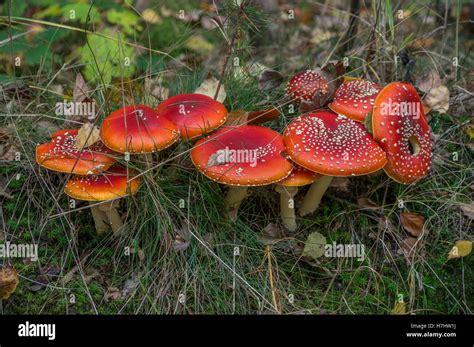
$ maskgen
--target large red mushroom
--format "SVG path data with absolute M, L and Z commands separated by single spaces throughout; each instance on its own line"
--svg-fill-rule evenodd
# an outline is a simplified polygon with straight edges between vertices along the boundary
M 161 115 L 172 121 L 178 128 L 182 139 L 190 139 L 204 135 L 223 125 L 227 117 L 227 110 L 223 104 L 205 95 L 204 94 L 182 94 L 174 96 L 166 100 L 157 106 L 156 111 Z
M 283 136 L 287 151 L 292 160 L 309 170 L 325 175 L 313 184 L 304 200 L 299 212 L 301 216 L 314 212 L 318 205 L 333 176 L 352 176 L 365 175 L 379 170 L 384 167 L 387 161 L 385 153 L 366 130 L 363 125 L 344 116 L 327 111 L 318 111 L 300 116 L 294 119 L 285 130 Z
M 372 116 L 372 124 L 373 136 L 387 154 L 388 161 L 384 169 L 388 176 L 400 183 L 407 184 L 414 183 L 427 175 L 431 164 L 432 151 L 430 137 L 430 129 L 425 116 L 421 100 L 415 89 L 411 84 L 400 82 L 393 82 L 386 86 L 377 96 Z
M 214 181 L 231 186 L 225 198 L 225 206 L 230 215 L 235 215 L 242 201 L 247 195 L 248 187 L 266 185 L 280 181 L 289 175 L 293 168 L 292 163 L 283 156 L 285 148 L 280 134 L 268 128 L 260 126 L 243 125 L 235 127 L 231 126 L 223 127 L 211 135 L 197 142 L 191 152 L 191 160 L 200 172 Z

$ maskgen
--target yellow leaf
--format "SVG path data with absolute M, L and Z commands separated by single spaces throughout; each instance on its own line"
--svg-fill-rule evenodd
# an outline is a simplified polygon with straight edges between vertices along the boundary
M 469 136 L 470 140 L 474 139 L 474 125 L 470 124 L 465 131 L 465 133 Z
M 397 301 L 393 309 L 392 310 L 392 314 L 397 315 L 405 315 L 406 313 L 406 303 L 402 300 L 398 300 L 400 301 Z
M 18 274 L 16 270 L 13 266 L 4 266 L 0 268 L 0 299 L 8 299 L 11 294 L 15 292 L 17 285 L 19 281 Z
M 162 21 L 162 20 L 158 13 L 156 12 L 152 9 L 146 9 L 142 12 L 142 16 L 145 21 L 146 22 L 152 24 L 161 23 Z
M 214 45 L 208 42 L 204 37 L 200 35 L 197 35 L 192 37 L 186 42 L 185 46 L 189 49 L 198 53 L 204 56 L 208 55 L 213 51 L 214 47 Z
M 450 251 L 448 255 L 448 260 L 457 258 L 464 257 L 470 254 L 472 250 L 472 246 L 473 242 L 472 241 L 464 240 L 458 240 Z

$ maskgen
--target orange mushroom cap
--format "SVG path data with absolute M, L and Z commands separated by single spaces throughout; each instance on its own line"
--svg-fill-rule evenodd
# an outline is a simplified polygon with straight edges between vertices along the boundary
M 75 141 L 79 130 L 77 129 L 72 129 L 68 130 L 62 130 L 55 132 L 51 135 L 51 141 L 43 144 L 37 145 L 36 150 L 36 160 L 39 165 L 50 170 L 67 173 L 71 173 L 79 175 L 97 174 L 107 169 L 117 161 L 112 156 L 114 152 L 105 147 L 103 143 L 99 141 L 88 147 L 80 149 L 75 146 Z
M 122 153 L 128 152 L 133 153 L 150 153 L 162 150 L 168 147 L 174 143 L 179 139 L 178 129 L 170 120 L 160 114 L 151 107 L 144 105 L 131 105 L 116 110 L 103 120 L 101 131 L 101 136 L 102 140 L 106 146 L 115 151 Z
M 387 162 L 385 153 L 361 124 L 341 115 L 337 115 L 328 111 L 318 111 L 295 118 L 286 129 L 283 136 L 287 151 L 292 160 L 309 170 L 325 175 L 334 176 L 355 176 L 369 174 L 382 168 Z
M 340 114 L 360 122 L 363 122 L 366 116 L 371 112 L 377 95 L 382 88 L 379 84 L 365 80 L 349 80 L 342 83 L 335 93 L 333 101 L 327 106 L 333 111 L 338 114 Z
M 326 94 L 330 92 L 330 88 L 326 80 L 318 72 L 311 70 L 307 70 L 297 74 L 291 78 L 287 85 L 286 89 L 286 93 L 293 99 L 298 102 L 303 101 L 311 101 L 316 92 L 318 92 L 322 94 Z
M 244 125 L 239 127 L 231 126 L 223 127 L 211 135 L 197 142 L 191 152 L 191 159 L 194 165 L 207 177 L 217 182 L 233 186 L 256 186 L 265 185 L 277 182 L 288 176 L 291 172 L 293 167 L 291 162 L 282 155 L 285 149 L 280 133 L 262 126 Z
M 66 183 L 64 190 L 67 195 L 77 200 L 92 201 L 105 201 L 123 197 L 129 194 L 135 194 L 140 186 L 140 182 L 139 178 L 135 178 L 127 182 L 129 178 L 134 176 L 135 172 L 133 170 L 129 170 L 127 176 L 127 168 L 120 166 L 114 166 L 109 170 L 98 175 L 80 176 L 75 176 Z
M 203 94 L 182 94 L 171 97 L 160 104 L 156 109 L 159 113 L 173 122 L 178 128 L 181 134 L 181 139 L 191 139 L 206 134 L 219 127 L 224 123 L 227 117 L 227 110 L 223 104 Z
M 372 114 L 372 125 L 374 137 L 387 154 L 388 162 L 384 169 L 387 174 L 397 182 L 407 184 L 415 182 L 427 175 L 431 164 L 432 151 L 430 137 L 430 129 L 424 114 L 421 100 L 415 89 L 410 83 L 394 82 L 386 86 L 377 96 Z
M 295 165 L 290 175 L 281 181 L 277 182 L 277 185 L 298 187 L 307 185 L 312 183 L 319 179 L 322 175 L 312 171 L 306 169 L 299 165 Z

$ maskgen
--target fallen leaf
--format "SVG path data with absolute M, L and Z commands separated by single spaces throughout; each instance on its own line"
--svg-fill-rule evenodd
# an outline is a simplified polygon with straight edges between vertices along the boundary
M 469 137 L 470 140 L 473 140 L 474 138 L 474 126 L 473 124 L 469 124 L 465 130 L 465 132 Z
M 305 243 L 305 244 L 302 255 L 316 259 L 324 255 L 325 254 L 325 250 L 326 240 L 325 236 L 317 232 L 312 232 L 308 237 Z
M 269 223 L 258 235 L 259 240 L 265 245 L 273 245 L 286 236 L 284 234 L 282 231 L 279 226 L 273 223 Z
M 448 255 L 448 260 L 450 259 L 454 259 L 464 257 L 468 255 L 472 252 L 472 248 L 473 242 L 468 240 L 459 240 L 455 242 L 455 244 L 450 251 Z
M 212 98 L 214 98 L 219 82 L 215 77 L 210 77 L 201 83 L 201 84 L 195 91 L 195 93 L 202 94 L 206 95 Z M 216 100 L 222 103 L 223 103 L 227 95 L 223 84 L 221 84 L 218 95 Z
M 225 123 L 226 126 L 234 126 L 246 124 L 248 120 L 248 117 L 249 113 L 245 111 L 241 110 L 237 110 L 228 113 Z
M 158 13 L 156 12 L 152 9 L 145 9 L 141 14 L 145 22 L 152 24 L 162 23 L 162 20 Z
M 397 301 L 392 310 L 392 314 L 395 315 L 405 315 L 406 313 L 406 303 L 403 301 Z
M 402 225 L 408 233 L 409 232 L 412 236 L 416 237 L 420 236 L 422 234 L 424 225 L 425 223 L 425 218 L 422 216 L 418 214 L 410 212 L 402 212 L 400 215 L 400 220 Z
M 439 75 L 437 71 L 433 70 L 431 70 L 426 73 L 417 79 L 415 84 L 417 88 L 421 91 L 425 93 L 429 93 L 432 89 L 436 88 L 441 85 L 442 85 L 442 82 Z
M 460 208 L 463 213 L 468 219 L 473 220 L 474 218 L 474 202 L 469 203 L 471 204 L 462 204 L 461 203 Z
M 429 92 L 426 96 L 424 100 L 429 107 L 434 111 L 441 113 L 446 113 L 449 108 L 449 91 L 447 87 L 443 85 L 440 85 Z
M 188 39 L 185 44 L 185 47 L 201 55 L 206 56 L 210 54 L 214 49 L 214 45 L 208 42 L 203 36 L 199 35 L 195 35 Z
M 86 147 L 88 147 L 100 140 L 100 129 L 96 126 L 91 123 L 88 122 L 83 125 L 79 130 L 75 140 L 75 145 L 78 149 L 82 149 Z
M 78 123 L 83 123 L 96 118 L 98 114 L 98 110 L 96 102 L 92 99 L 88 97 L 89 89 L 88 85 L 86 83 L 84 78 L 81 73 L 76 74 L 76 79 L 73 91 L 72 101 L 75 105 L 74 112 L 78 104 L 88 105 L 87 110 L 89 108 L 95 112 L 95 114 L 88 114 L 85 111 L 82 115 L 75 112 L 70 113 L 66 111 L 64 125 L 70 125 L 77 126 Z M 85 107 L 82 108 L 85 109 Z
M 7 128 L 0 128 L 0 160 L 5 161 L 10 161 L 14 160 L 18 151 L 15 145 L 14 144 L 13 138 L 11 137 Z
M 357 199 L 357 202 L 359 206 L 365 209 L 376 210 L 380 208 L 380 207 L 367 197 L 362 197 Z
M 179 235 L 176 235 L 173 245 L 174 249 L 178 252 L 182 252 L 186 250 L 188 248 L 189 244 L 190 243 L 183 238 L 183 237 L 178 234 Z
M 398 253 L 404 255 L 404 256 L 408 262 L 411 262 L 414 255 L 415 254 L 417 239 L 412 237 L 407 237 L 400 242 Z
M 268 69 L 262 72 L 259 77 L 259 89 L 263 91 L 270 91 L 276 89 L 283 81 L 283 76 L 278 72 L 274 70 Z
M 116 300 L 121 298 L 121 291 L 116 287 L 108 287 L 104 295 L 104 300 L 107 302 L 111 300 Z
M 0 267 L 0 299 L 8 299 L 12 293 L 14 293 L 19 282 L 19 277 L 17 272 L 13 265 L 10 265 Z

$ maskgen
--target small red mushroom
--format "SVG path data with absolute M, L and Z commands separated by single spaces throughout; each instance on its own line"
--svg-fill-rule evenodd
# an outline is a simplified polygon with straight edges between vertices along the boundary
M 300 116 L 294 119 L 285 130 L 283 136 L 287 151 L 293 161 L 309 170 L 325 175 L 313 184 L 304 200 L 300 210 L 301 216 L 311 213 L 318 207 L 320 199 L 329 185 L 333 176 L 352 176 L 365 175 L 379 170 L 384 167 L 387 161 L 385 153 L 366 130 L 363 125 L 344 116 L 327 111 L 318 111 Z
M 109 167 L 117 161 L 113 158 L 114 152 L 110 150 L 100 141 L 82 149 L 77 148 L 75 144 L 76 139 L 79 129 L 71 129 L 69 130 L 62 130 L 55 132 L 51 135 L 52 138 L 50 142 L 38 145 L 36 148 L 36 160 L 39 165 L 53 171 L 81 175 L 96 174 L 109 168 Z
M 91 207 L 92 209 L 97 208 L 104 214 L 113 231 L 116 232 L 123 226 L 122 220 L 117 210 L 118 204 L 118 199 L 136 193 L 140 185 L 140 179 L 136 178 L 129 180 L 129 177 L 136 174 L 132 171 L 120 166 L 114 166 L 106 172 L 99 175 L 81 176 L 75 176 L 66 183 L 64 190 L 67 195 L 75 199 L 92 202 L 107 201 L 111 201 L 100 205 Z M 93 212 L 94 219 L 96 217 Z
M 379 84 L 365 80 L 355 79 L 357 80 L 349 80 L 342 83 L 340 87 L 336 90 L 333 101 L 327 106 L 333 111 L 338 114 L 340 114 L 357 121 L 363 122 L 366 116 L 371 112 L 377 95 L 382 88 Z
M 425 116 L 420 98 L 414 87 L 410 84 L 401 82 L 393 82 L 386 86 L 377 96 L 372 116 L 373 136 L 387 154 L 388 162 L 384 169 L 388 176 L 400 183 L 409 184 L 417 181 L 426 176 L 429 170 L 431 163 L 432 151 L 430 137 L 430 129 Z
M 209 178 L 217 182 L 231 186 L 225 198 L 225 206 L 228 211 L 236 213 L 242 201 L 246 196 L 248 187 L 266 185 L 280 181 L 289 175 L 293 167 L 291 162 L 282 155 L 285 148 L 280 134 L 268 128 L 260 126 L 245 125 L 237 127 L 229 126 L 223 127 L 211 135 L 197 142 L 191 152 L 191 160 L 200 172 Z
M 315 71 L 311 70 L 307 70 L 297 74 L 291 78 L 287 85 L 286 89 L 286 93 L 293 99 L 298 102 L 305 101 L 312 101 L 316 93 L 324 95 L 330 93 L 330 87 L 328 83 L 324 77 L 319 73 Z
M 322 177 L 321 175 L 306 169 L 298 165 L 295 165 L 290 175 L 283 180 L 276 183 L 275 189 L 280 195 L 280 208 L 282 223 L 289 231 L 295 231 L 297 227 L 294 209 L 294 197 L 297 193 L 299 187 L 311 184 Z
M 156 110 L 157 112 L 173 122 L 179 129 L 182 139 L 190 139 L 204 135 L 223 125 L 227 117 L 227 110 L 223 104 L 203 94 L 181 94 L 172 97 L 159 104 Z

